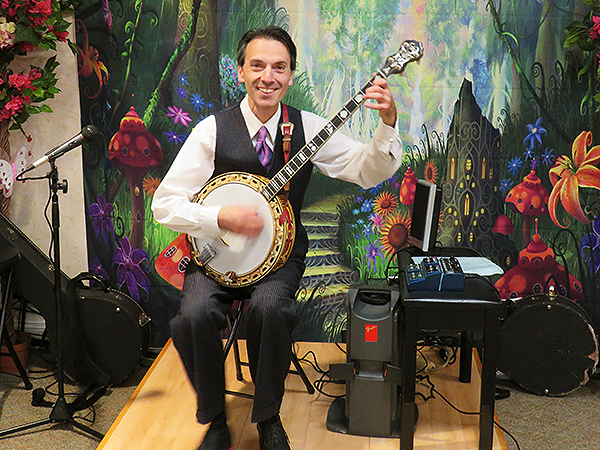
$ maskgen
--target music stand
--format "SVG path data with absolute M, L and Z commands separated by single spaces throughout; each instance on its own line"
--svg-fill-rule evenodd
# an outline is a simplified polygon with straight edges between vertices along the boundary
M 105 436 L 87 426 L 77 422 L 73 416 L 74 412 L 87 408 L 103 395 L 106 389 L 97 390 L 88 400 L 80 401 L 81 394 L 70 405 L 66 400 L 64 387 L 63 348 L 63 303 L 61 297 L 60 234 L 60 214 L 58 196 L 58 191 L 67 192 L 68 188 L 67 180 L 59 181 L 59 176 L 55 161 L 60 155 L 47 159 L 52 169 L 43 177 L 22 178 L 23 172 L 16 177 L 20 181 L 27 180 L 48 179 L 52 203 L 51 218 L 54 261 L 54 283 L 55 311 L 57 335 L 57 375 L 58 397 L 48 418 L 0 431 L 1 437 L 49 424 L 58 423 L 67 423 L 80 430 L 100 440 Z

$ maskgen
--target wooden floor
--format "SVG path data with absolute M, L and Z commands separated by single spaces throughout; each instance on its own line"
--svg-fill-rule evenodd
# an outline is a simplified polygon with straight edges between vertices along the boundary
M 174 347 L 170 340 L 160 354 L 99 446 L 97 450 L 196 450 L 207 428 L 195 422 L 195 397 Z M 326 417 L 332 399 L 318 393 L 309 396 L 299 376 L 289 375 L 286 382 L 286 392 L 281 411 L 282 420 L 288 433 L 293 450 L 342 449 L 355 450 L 398 450 L 400 439 L 369 438 L 331 432 L 326 429 Z M 440 397 L 426 402 L 419 400 L 419 418 L 415 438 L 415 450 L 469 450 L 478 448 L 478 416 L 463 415 L 453 411 Z M 460 383 L 457 378 L 457 364 L 432 373 L 431 378 L 437 390 L 462 411 L 477 411 L 479 402 L 479 376 L 474 361 L 473 380 L 470 384 Z M 232 434 L 235 450 L 258 450 L 258 438 L 255 425 L 250 422 L 251 400 L 227 395 L 228 419 Z M 297 343 L 299 358 L 309 350 L 314 350 L 320 367 L 327 369 L 330 363 L 345 361 L 345 356 L 334 344 L 316 343 Z M 233 357 L 227 360 L 228 388 L 252 393 L 252 383 L 236 381 L 233 367 Z M 496 426 L 494 437 L 494 450 L 507 450 L 501 431 Z M 332 385 L 326 388 L 326 393 L 342 394 L 345 387 Z M 305 370 L 311 380 L 317 379 L 317 373 L 306 364 Z

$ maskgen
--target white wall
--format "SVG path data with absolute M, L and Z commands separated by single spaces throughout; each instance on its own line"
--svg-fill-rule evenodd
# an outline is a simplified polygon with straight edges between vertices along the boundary
M 58 43 L 58 60 L 60 64 L 57 70 L 58 88 L 62 91 L 47 103 L 55 112 L 51 114 L 42 113 L 32 116 L 25 124 L 24 129 L 33 139 L 29 144 L 19 131 L 11 131 L 11 154 L 14 155 L 23 144 L 33 152 L 33 161 L 43 156 L 46 152 L 77 134 L 81 129 L 78 80 L 76 59 L 67 44 Z M 68 194 L 59 194 L 59 201 L 61 217 L 60 229 L 61 251 L 61 268 L 70 278 L 87 269 L 87 247 L 85 231 L 85 212 L 83 188 L 81 148 L 77 148 L 56 160 L 60 178 L 68 180 Z M 11 220 L 47 255 L 49 251 L 51 232 L 44 218 L 44 209 L 49 196 L 49 187 L 46 179 L 15 184 L 10 207 Z M 13 63 L 13 70 L 29 70 L 30 65 L 42 67 L 53 52 L 37 51 Z M 46 164 L 29 173 L 33 176 L 42 176 L 46 174 L 50 166 Z M 74 36 L 74 27 L 71 25 L 70 36 Z M 51 218 L 51 206 L 47 216 Z M 73 21 L 72 15 L 68 20 Z

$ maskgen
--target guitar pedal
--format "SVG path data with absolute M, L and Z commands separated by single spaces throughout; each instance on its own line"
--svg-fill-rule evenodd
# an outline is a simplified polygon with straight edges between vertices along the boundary
M 404 271 L 406 280 L 407 288 L 409 291 L 420 290 L 428 290 L 461 291 L 464 289 L 464 274 L 460 265 L 457 259 L 453 257 L 440 257 L 430 256 L 425 258 L 418 264 L 409 264 Z

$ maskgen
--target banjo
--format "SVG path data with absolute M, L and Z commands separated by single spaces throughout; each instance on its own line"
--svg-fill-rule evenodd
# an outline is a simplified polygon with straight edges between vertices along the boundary
M 295 225 L 294 214 L 285 194 L 280 192 L 296 173 L 306 164 L 327 141 L 349 118 L 364 101 L 364 93 L 373 83 L 376 76 L 386 78 L 391 74 L 401 73 L 408 62 L 420 59 L 423 54 L 423 45 L 420 41 L 406 40 L 397 53 L 387 58 L 385 64 L 376 74 L 323 128 L 270 179 L 257 175 L 240 172 L 229 172 L 209 180 L 201 190 L 193 196 L 192 201 L 208 206 L 239 204 L 255 204 L 260 215 L 265 218 L 265 226 L 258 236 L 248 237 L 225 231 L 215 237 L 199 238 L 186 235 L 191 248 L 190 253 L 195 262 L 204 269 L 205 273 L 223 286 L 234 287 L 245 287 L 255 282 L 284 265 L 291 253 L 295 237 Z

